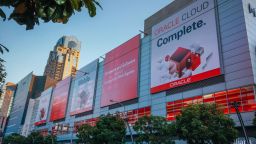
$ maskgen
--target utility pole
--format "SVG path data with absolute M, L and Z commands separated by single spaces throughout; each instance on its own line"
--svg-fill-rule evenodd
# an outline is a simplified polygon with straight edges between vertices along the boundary
M 243 120 L 240 112 L 238 108 L 239 107 L 241 103 L 239 102 L 235 102 L 237 101 L 230 103 L 231 106 L 235 108 L 238 118 L 240 122 L 241 126 L 243 130 L 243 132 L 245 139 L 246 144 L 250 144 L 249 139 L 246 132 Z

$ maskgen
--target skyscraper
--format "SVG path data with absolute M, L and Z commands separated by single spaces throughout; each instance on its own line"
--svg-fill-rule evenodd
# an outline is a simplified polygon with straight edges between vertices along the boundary
M 52 79 L 59 81 L 67 77 L 67 76 L 76 74 L 76 70 L 77 70 L 80 53 L 81 42 L 77 40 L 78 39 L 72 36 L 64 36 L 60 38 L 55 46 L 53 51 L 50 52 L 48 60 L 45 68 L 44 75 L 49 77 Z

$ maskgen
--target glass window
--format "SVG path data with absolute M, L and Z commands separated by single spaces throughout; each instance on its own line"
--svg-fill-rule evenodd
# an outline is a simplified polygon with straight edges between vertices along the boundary
M 236 89 L 228 90 L 227 93 L 228 102 L 230 110 L 229 108 L 229 112 L 231 113 L 235 113 L 236 112 L 235 108 L 234 108 L 229 104 L 236 102 L 241 103 L 240 90 L 240 88 L 238 88 Z M 239 109 L 240 112 L 242 112 L 242 106 L 240 106 Z
M 206 94 L 208 95 L 204 95 L 203 98 L 203 102 L 206 103 L 215 103 L 215 101 L 214 94 Z
M 223 109 L 224 114 L 228 114 L 229 112 L 229 108 L 227 100 L 227 92 L 225 91 L 220 91 L 222 92 L 218 92 L 214 94 L 215 100 L 215 102 L 222 111 Z
M 213 94 L 209 94 L 202 96 L 198 96 L 174 101 L 166 103 L 167 114 L 166 119 L 172 121 L 173 119 L 174 121 L 176 116 L 180 114 L 182 108 L 187 106 L 191 104 L 200 103 L 204 102 L 205 103 L 216 103 L 219 107 L 222 111 L 223 109 L 224 114 L 235 113 L 235 109 L 228 104 L 236 101 L 241 103 L 241 105 L 239 108 L 240 112 L 244 112 L 255 111 L 256 109 L 256 103 L 254 91 L 254 87 L 253 86 L 249 86 L 247 87 L 233 89 L 226 91 L 217 92 Z
M 243 107 L 243 111 L 247 112 L 251 111 L 255 111 L 256 109 L 256 104 L 254 92 L 253 86 L 248 87 L 242 88 L 241 89 L 241 96 L 242 102 L 241 102 Z

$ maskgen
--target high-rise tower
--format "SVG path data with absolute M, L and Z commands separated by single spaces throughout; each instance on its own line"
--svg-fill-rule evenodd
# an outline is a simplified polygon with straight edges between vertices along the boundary
M 80 55 L 81 42 L 77 40 L 78 39 L 72 36 L 64 36 L 60 38 L 55 46 L 53 51 L 50 52 L 47 64 L 45 68 L 44 75 L 45 75 L 55 80 L 59 81 L 67 77 L 67 76 L 76 74 L 77 66 L 78 68 L 78 63 Z

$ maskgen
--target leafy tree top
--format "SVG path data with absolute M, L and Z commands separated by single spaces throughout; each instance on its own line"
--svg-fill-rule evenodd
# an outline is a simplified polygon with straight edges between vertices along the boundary
M 5 82 L 5 79 L 7 75 L 4 64 L 5 61 L 0 57 L 0 96 L 2 94 L 3 90 L 2 89 Z M 5 45 L 0 44 L 0 54 L 2 54 L 5 52 L 3 51 L 9 52 L 9 49 L 4 46 Z
M 138 136 L 136 139 L 137 144 L 138 143 L 142 143 L 159 144 L 170 144 L 174 143 L 173 138 L 175 135 L 175 128 L 173 124 L 168 123 L 164 117 L 156 116 L 145 116 L 141 118 L 135 123 L 134 130 L 137 132 Z
M 56 136 L 52 135 L 48 135 L 44 137 L 44 144 L 57 144 L 57 140 Z
M 1 8 L 3 6 L 11 7 L 15 10 L 11 13 L 8 19 L 10 20 L 11 19 L 15 20 L 18 24 L 22 25 L 26 25 L 26 29 L 28 30 L 34 28 L 35 24 L 39 24 L 39 20 L 41 19 L 45 22 L 49 22 L 49 21 L 61 23 L 67 23 L 70 17 L 76 12 L 80 12 L 83 8 L 87 9 L 90 16 L 92 17 L 96 15 L 96 6 L 99 6 L 101 9 L 101 6 L 97 0 L 1 0 L 0 2 L 0 18 L 1 16 L 4 20 L 6 19 L 6 15 L 2 9 Z
M 79 138 L 79 142 L 87 144 L 100 144 L 98 143 L 105 144 L 119 144 L 124 142 L 126 132 L 125 125 L 124 121 L 117 115 L 115 116 L 111 115 L 108 115 L 100 117 L 99 121 L 97 121 L 96 126 L 84 125 L 79 128 L 77 137 Z
M 178 137 L 182 139 L 187 140 L 189 144 L 203 144 L 208 143 L 221 144 L 225 144 L 232 143 L 237 137 L 237 130 L 234 128 L 235 124 L 232 119 L 225 115 L 223 113 L 217 105 L 213 104 L 194 104 L 196 105 L 191 105 L 183 109 L 180 115 L 176 117 L 176 129 Z
M 13 134 L 12 134 L 8 136 L 4 137 L 3 142 L 3 144 L 26 144 L 26 138 L 25 137 L 20 135 L 16 133 L 15 133 Z
M 29 135 L 28 136 L 26 139 L 26 143 L 31 144 L 44 144 L 44 140 L 43 142 L 44 138 L 39 132 L 33 132 Z

